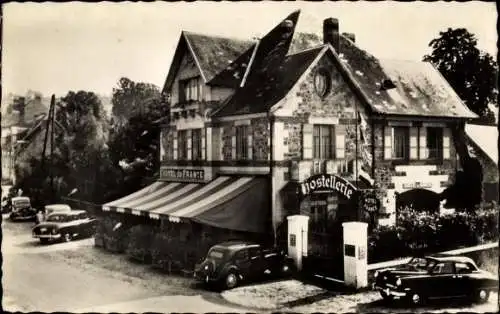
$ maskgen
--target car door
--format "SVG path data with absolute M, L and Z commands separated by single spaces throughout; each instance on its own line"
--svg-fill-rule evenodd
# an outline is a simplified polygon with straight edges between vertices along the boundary
M 260 247 L 253 247 L 249 248 L 249 256 L 251 265 L 251 269 L 250 269 L 252 277 L 258 277 L 263 275 L 265 270 L 266 270 L 265 260 L 264 260 L 262 255 L 262 251 Z
M 251 277 L 251 271 L 250 267 L 251 265 L 249 257 L 248 248 L 243 248 L 236 252 L 234 256 L 234 263 L 237 267 L 241 275 L 245 278 Z
M 432 271 L 431 276 L 431 283 L 429 286 L 429 298 L 442 298 L 453 297 L 458 294 L 459 290 L 456 286 L 459 281 L 455 273 L 453 262 L 443 261 L 445 262 L 438 262 Z
M 474 269 L 472 266 L 467 263 L 461 262 L 455 262 L 455 271 L 456 283 L 457 295 L 463 296 L 472 295 L 473 291 L 473 283 L 470 276 Z

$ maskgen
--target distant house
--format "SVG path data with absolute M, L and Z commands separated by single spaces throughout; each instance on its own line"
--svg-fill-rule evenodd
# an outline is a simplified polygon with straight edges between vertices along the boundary
M 44 142 L 44 136 L 46 128 L 50 100 L 41 97 L 40 95 L 35 94 L 30 97 L 14 97 L 13 102 L 7 109 L 2 117 L 2 133 L 1 137 L 2 141 L 2 185 L 12 185 L 16 183 L 16 173 L 15 168 L 25 162 L 28 162 L 31 157 L 39 157 L 42 151 Z M 63 127 L 56 122 L 59 130 Z M 50 142 L 46 148 L 50 149 Z
M 2 162 L 2 185 L 9 185 L 15 182 L 14 166 L 15 158 L 15 153 L 20 140 L 28 133 L 28 130 L 44 119 L 48 112 L 48 102 L 40 95 L 35 94 L 30 97 L 20 97 L 18 96 L 12 97 L 12 104 L 9 104 L 2 114 L 1 128 Z

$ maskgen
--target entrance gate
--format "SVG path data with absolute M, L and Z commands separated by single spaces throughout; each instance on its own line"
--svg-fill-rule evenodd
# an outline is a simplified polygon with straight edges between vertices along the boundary
M 301 214 L 309 216 L 308 233 L 303 235 L 307 238 L 308 245 L 303 251 L 303 269 L 304 274 L 340 282 L 344 282 L 343 228 L 342 223 L 346 221 L 354 221 L 358 219 L 357 206 L 357 189 L 348 181 L 338 176 L 321 174 L 310 177 L 301 183 Z

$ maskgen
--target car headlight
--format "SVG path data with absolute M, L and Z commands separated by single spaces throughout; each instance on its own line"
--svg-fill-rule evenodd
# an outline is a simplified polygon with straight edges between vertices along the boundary
M 378 271 L 375 271 L 374 276 L 376 279 L 378 277 L 379 273 Z
M 396 282 L 397 287 L 398 286 L 401 286 L 402 282 L 400 278 L 398 278 Z
M 53 234 L 57 234 L 58 229 L 57 231 L 57 229 L 52 229 L 51 233 Z

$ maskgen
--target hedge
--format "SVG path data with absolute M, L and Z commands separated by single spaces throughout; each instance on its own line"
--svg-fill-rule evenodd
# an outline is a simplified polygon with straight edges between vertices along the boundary
M 108 216 L 102 218 L 99 222 L 96 230 L 95 239 L 95 245 L 106 249 L 112 252 L 118 253 L 122 253 L 126 250 L 128 241 L 128 232 L 131 226 L 120 219 L 112 216 Z
M 149 225 L 144 224 L 140 224 L 134 226 L 129 229 L 128 234 L 128 241 L 125 252 L 132 259 L 146 263 L 151 263 L 152 253 L 151 255 L 152 242 L 154 235 L 157 231 L 157 227 Z
M 369 262 L 373 263 L 416 254 L 427 253 L 433 253 L 495 241 L 499 240 L 498 223 L 498 206 L 491 209 L 483 209 L 473 213 L 460 212 L 441 216 L 437 213 L 416 212 L 410 209 L 405 209 L 398 212 L 395 226 L 377 226 L 369 236 Z

